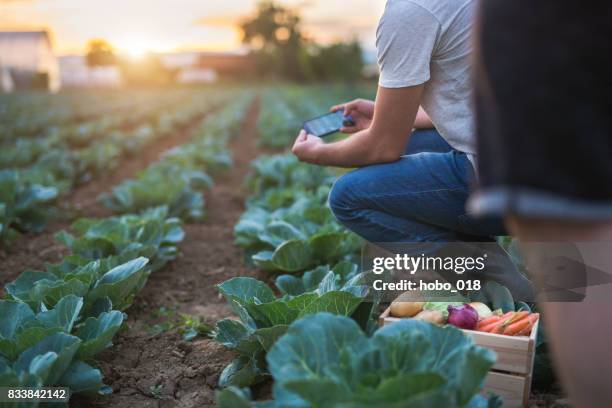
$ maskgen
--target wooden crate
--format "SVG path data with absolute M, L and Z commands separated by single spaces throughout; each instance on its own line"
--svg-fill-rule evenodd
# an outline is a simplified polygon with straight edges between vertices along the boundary
M 522 408 L 527 407 L 531 388 L 532 376 L 539 320 L 534 326 L 530 336 L 507 336 L 468 330 L 462 330 L 465 334 L 472 337 L 477 345 L 491 349 L 497 354 L 497 360 L 485 380 L 483 393 L 493 393 L 504 397 L 504 408 Z M 402 318 L 391 317 L 389 307 L 379 316 L 379 325 L 384 326 L 400 320 Z

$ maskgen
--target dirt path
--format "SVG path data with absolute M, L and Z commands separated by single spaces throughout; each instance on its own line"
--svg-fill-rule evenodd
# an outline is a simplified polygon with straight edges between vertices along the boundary
M 62 198 L 59 206 L 65 210 L 64 213 L 72 215 L 63 219 L 51 220 L 42 234 L 26 234 L 21 237 L 7 250 L 0 249 L 0 295 L 2 295 L 4 284 L 13 280 L 23 271 L 27 269 L 43 269 L 45 263 L 59 262 L 66 253 L 65 247 L 54 240 L 54 234 L 63 229 L 68 229 L 73 219 L 80 217 L 106 217 L 113 213 L 97 202 L 97 198 L 102 192 L 106 192 L 126 178 L 134 177 L 138 171 L 145 169 L 148 165 L 158 160 L 163 153 L 172 147 L 180 145 L 188 141 L 194 131 L 201 123 L 204 115 L 196 119 L 188 126 L 169 137 L 164 138 L 143 149 L 139 154 L 122 159 L 116 169 L 71 191 L 68 196 Z
M 244 266 L 242 251 L 233 245 L 233 227 L 244 208 L 243 204 L 247 193 L 243 187 L 243 180 L 249 169 L 249 164 L 259 153 L 256 143 L 255 124 L 259 109 L 257 101 L 250 109 L 241 136 L 230 142 L 235 163 L 230 171 L 217 177 L 216 184 L 206 195 L 209 217 L 205 223 L 185 225 L 186 237 L 181 246 L 181 257 L 152 276 L 133 307 L 128 312 L 128 329 L 117 337 L 113 347 L 98 357 L 106 381 L 114 390 L 113 395 L 92 399 L 75 399 L 71 406 L 134 408 L 139 407 L 211 407 L 215 405 L 215 390 L 220 372 L 233 357 L 231 353 L 208 338 L 202 337 L 186 343 L 174 329 L 152 335 L 149 329 L 155 313 L 160 307 L 177 308 L 179 312 L 195 315 L 210 323 L 231 314 L 215 288 L 216 284 L 234 276 L 254 275 L 255 271 Z

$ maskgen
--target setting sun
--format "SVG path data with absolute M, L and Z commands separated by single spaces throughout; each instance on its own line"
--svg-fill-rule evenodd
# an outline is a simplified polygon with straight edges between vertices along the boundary
M 140 38 L 129 38 L 116 45 L 118 45 L 119 50 L 129 55 L 130 57 L 138 59 L 143 57 L 152 50 L 148 43 L 144 40 Z

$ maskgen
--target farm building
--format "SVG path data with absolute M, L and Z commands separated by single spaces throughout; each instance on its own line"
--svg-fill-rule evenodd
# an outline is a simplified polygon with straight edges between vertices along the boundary
M 59 67 L 62 87 L 66 88 L 70 87 L 105 88 L 117 88 L 123 86 L 123 79 L 119 67 L 115 65 L 90 67 L 87 63 L 85 56 L 64 56 L 59 58 Z
M 206 68 L 202 68 L 197 65 L 202 52 L 177 52 L 175 53 L 168 53 L 158 54 L 158 56 L 165 67 L 176 72 L 177 72 L 175 81 L 180 84 L 187 84 L 210 83 L 217 81 L 218 76 L 216 71 Z
M 209 69 L 214 71 L 221 77 L 239 78 L 252 75 L 256 72 L 256 61 L 251 55 L 245 54 L 215 53 L 202 53 L 197 64 L 202 69 Z
M 220 78 L 238 78 L 247 77 L 255 72 L 256 68 L 255 60 L 250 56 L 246 54 L 215 52 L 179 52 L 175 53 L 159 54 L 161 61 L 167 68 L 176 70 L 178 73 L 176 79 L 178 83 L 186 84 L 215 82 Z
M 60 87 L 60 80 L 58 62 L 52 48 L 48 33 L 44 31 L 25 32 L 21 31 L 10 31 L 8 32 L 0 32 L 0 71 L 4 71 L 3 77 L 7 77 L 6 72 L 10 73 L 10 80 L 4 78 L 1 83 L 3 91 L 10 91 L 14 89 L 47 89 L 51 91 L 57 91 Z

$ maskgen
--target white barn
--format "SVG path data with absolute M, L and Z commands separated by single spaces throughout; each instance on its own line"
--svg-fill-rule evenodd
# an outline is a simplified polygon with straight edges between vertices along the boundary
M 61 85 L 58 61 L 54 54 L 49 36 L 46 31 L 35 31 L 31 32 L 17 31 L 4 32 L 0 31 L 0 72 L 4 72 L 3 79 L 0 83 L 0 90 L 10 91 L 13 89 L 45 88 L 51 91 L 58 91 Z M 10 75 L 10 81 L 7 77 L 7 71 Z

